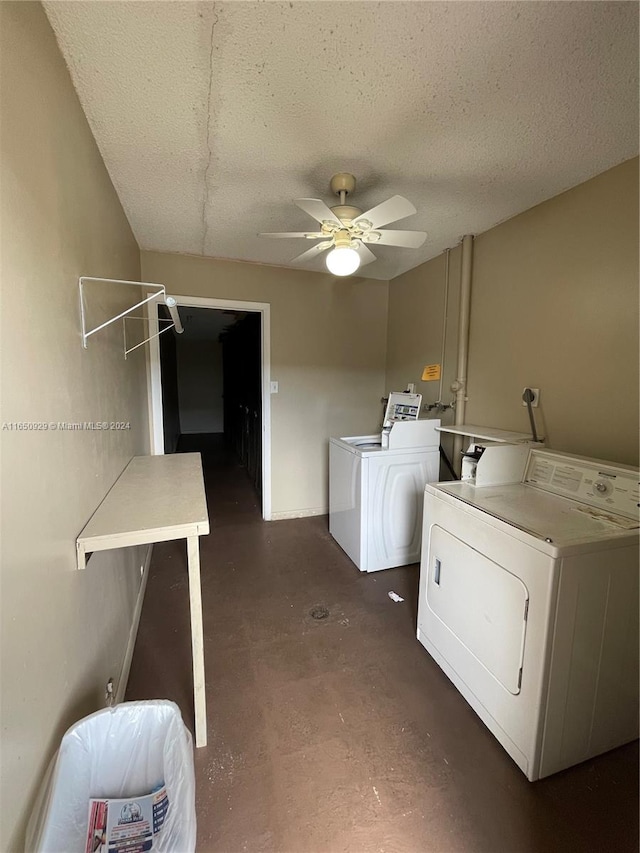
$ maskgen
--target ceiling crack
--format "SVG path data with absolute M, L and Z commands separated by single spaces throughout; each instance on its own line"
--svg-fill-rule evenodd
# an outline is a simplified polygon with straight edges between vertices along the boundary
M 207 101 L 206 132 L 207 160 L 204 172 L 204 182 L 202 216 L 202 247 L 201 251 L 202 255 L 206 254 L 205 250 L 206 246 L 208 233 L 207 210 L 209 202 L 209 186 L 208 184 L 209 174 L 213 161 L 213 153 L 211 141 L 211 128 L 212 106 L 211 102 L 213 83 L 214 31 L 219 20 L 219 16 L 216 11 L 216 4 L 212 3 L 213 20 L 211 25 L 210 40 L 209 63 L 209 75 Z

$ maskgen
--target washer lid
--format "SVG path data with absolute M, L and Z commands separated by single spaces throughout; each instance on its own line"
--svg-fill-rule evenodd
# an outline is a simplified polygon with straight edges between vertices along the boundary
M 359 456 L 368 456 L 376 453 L 385 452 L 382 448 L 380 434 L 339 437 L 334 437 L 330 439 L 330 443 L 341 447 L 341 448 Z
M 572 545 L 616 538 L 639 528 L 638 520 L 630 519 L 609 511 L 546 493 L 524 484 L 479 487 L 463 482 L 436 485 L 432 487 L 477 508 L 538 539 L 552 544 L 558 548 Z

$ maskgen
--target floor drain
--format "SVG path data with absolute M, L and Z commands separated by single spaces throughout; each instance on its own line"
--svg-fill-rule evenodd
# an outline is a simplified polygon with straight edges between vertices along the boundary
M 321 620 L 326 619 L 329 615 L 329 611 L 326 607 L 322 606 L 317 606 L 312 608 L 310 612 L 311 617 L 316 620 Z

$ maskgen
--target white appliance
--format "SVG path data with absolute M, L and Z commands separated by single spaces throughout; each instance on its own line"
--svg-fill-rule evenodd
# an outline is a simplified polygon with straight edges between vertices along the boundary
M 426 485 L 417 633 L 419 639 L 530 781 L 546 776 L 638 738 L 638 470 L 629 467 L 533 447 L 519 484 L 505 474 L 507 484 L 479 486 L 473 480 Z M 477 479 L 491 480 L 489 451 L 478 460 Z
M 329 502 L 329 532 L 361 571 L 376 571 L 418 562 L 420 555 L 423 509 L 424 487 L 427 482 L 439 480 L 439 420 L 416 420 L 420 407 L 420 395 L 394 393 L 390 397 L 382 435 L 355 436 L 330 439 Z
M 511 477 L 510 482 L 520 482 L 530 447 L 544 447 L 544 440 L 533 440 L 530 434 L 474 425 L 451 425 L 439 427 L 439 431 L 473 438 L 470 445 L 462 454 L 461 471 L 461 479 L 475 479 L 478 460 L 486 450 L 490 450 L 491 464 L 482 466 L 481 480 L 476 485 L 488 485 L 492 482 L 507 482 L 504 477 Z

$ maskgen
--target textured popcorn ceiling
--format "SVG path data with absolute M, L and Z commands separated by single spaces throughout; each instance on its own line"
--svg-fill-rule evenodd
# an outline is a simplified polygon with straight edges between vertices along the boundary
M 454 245 L 463 233 L 478 233 L 638 153 L 638 5 L 630 2 L 243 2 L 56 2 L 44 4 L 109 172 L 142 248 L 285 265 L 312 243 L 258 238 L 257 231 L 313 230 L 313 220 L 290 202 L 295 197 L 320 197 L 331 203 L 328 180 L 337 171 L 353 171 L 359 183 L 352 201 L 365 210 L 396 193 L 411 199 L 419 213 L 392 227 L 425 230 L 429 238 L 420 250 L 373 247 L 379 260 L 365 268 L 368 276 L 388 280 Z M 325 269 L 322 255 L 307 268 Z

